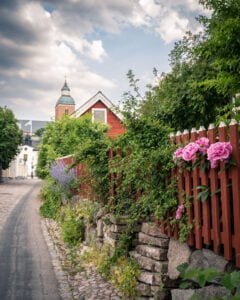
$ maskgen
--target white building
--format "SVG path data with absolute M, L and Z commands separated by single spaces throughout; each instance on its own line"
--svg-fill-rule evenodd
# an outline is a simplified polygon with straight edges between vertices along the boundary
M 38 157 L 38 151 L 32 147 L 30 146 L 24 145 L 19 147 L 19 153 L 11 163 L 8 169 L 7 170 L 3 170 L 3 177 L 13 178 L 20 177 L 28 177 L 35 176 L 36 169 Z

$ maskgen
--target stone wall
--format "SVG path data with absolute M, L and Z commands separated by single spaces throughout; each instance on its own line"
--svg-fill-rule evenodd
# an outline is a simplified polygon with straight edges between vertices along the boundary
M 198 296 L 204 299 L 209 299 L 213 296 L 220 297 L 229 295 L 226 289 L 216 285 L 212 285 L 199 289 L 179 289 L 180 280 L 177 268 L 181 263 L 188 262 L 191 268 L 207 268 L 212 267 L 222 272 L 228 270 L 233 267 L 223 258 L 214 254 L 212 251 L 205 249 L 192 251 L 187 244 L 181 243 L 173 239 L 169 239 L 166 235 L 162 234 L 159 227 L 153 223 L 143 223 L 137 225 L 135 229 L 135 234 L 132 243 L 132 249 L 129 253 L 130 257 L 134 258 L 140 266 L 141 272 L 138 278 L 139 283 L 137 288 L 139 292 L 139 300 L 150 299 L 161 300 L 167 299 L 180 300 L 188 300 L 194 295 Z M 127 217 L 116 218 L 110 214 L 105 215 L 103 211 L 99 211 L 95 219 L 95 224 L 86 228 L 86 241 L 90 243 L 94 241 L 101 245 L 109 245 L 113 248 L 117 246 L 121 234 L 124 233 L 127 227 Z

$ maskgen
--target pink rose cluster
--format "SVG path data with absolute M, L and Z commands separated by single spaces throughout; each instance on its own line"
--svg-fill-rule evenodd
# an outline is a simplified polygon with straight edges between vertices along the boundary
M 232 147 L 230 143 L 228 142 L 220 142 L 214 143 L 210 145 L 210 142 L 208 138 L 204 137 L 202 137 L 195 141 L 196 142 L 191 142 L 184 147 L 181 147 L 176 150 L 173 155 L 173 158 L 175 162 L 182 160 L 186 162 L 192 161 L 196 159 L 198 154 L 205 155 L 207 154 L 207 158 L 210 162 L 211 166 L 211 168 L 216 168 L 218 160 L 219 161 L 227 161 L 227 160 L 230 156 L 232 152 Z
M 182 204 L 180 204 L 177 209 L 175 217 L 176 220 L 180 220 L 182 217 L 182 215 L 184 211 L 184 205 Z
M 210 162 L 211 166 L 211 168 L 216 168 L 217 166 L 218 161 L 227 161 L 229 158 L 232 152 L 232 147 L 230 143 L 231 142 L 218 142 L 213 144 L 209 147 L 209 148 L 207 152 L 207 158 Z

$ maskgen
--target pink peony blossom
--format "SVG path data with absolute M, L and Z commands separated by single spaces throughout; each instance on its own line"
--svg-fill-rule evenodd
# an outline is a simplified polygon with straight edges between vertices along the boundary
M 182 204 L 180 205 L 179 205 L 177 209 L 175 218 L 176 220 L 180 220 L 182 217 L 182 215 L 184 211 L 184 205 Z
M 205 154 L 207 153 L 207 149 L 209 148 L 210 144 L 210 142 L 208 138 L 204 137 L 201 137 L 203 138 L 199 138 L 198 141 L 197 139 L 195 143 L 199 145 L 200 146 L 199 151 L 200 153 Z
M 181 147 L 179 148 L 174 152 L 173 157 L 174 161 L 175 161 L 180 158 L 182 158 L 183 148 Z
M 217 166 L 218 161 L 222 161 L 227 160 L 230 156 L 232 152 L 232 147 L 230 143 L 228 142 L 218 142 L 213 144 L 212 144 L 207 151 L 207 158 L 210 162 L 211 166 L 211 168 L 216 168 Z
M 196 158 L 196 154 L 198 151 L 200 147 L 199 145 L 193 142 L 192 142 L 188 144 L 183 148 L 183 151 L 182 156 L 183 160 L 188 161 L 194 160 Z

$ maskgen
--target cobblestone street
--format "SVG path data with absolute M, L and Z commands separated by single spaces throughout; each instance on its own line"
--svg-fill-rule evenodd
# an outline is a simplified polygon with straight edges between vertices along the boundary
M 106 281 L 92 266 L 90 266 L 81 271 L 74 274 L 69 274 L 72 272 L 63 271 L 65 265 L 68 263 L 67 254 L 69 254 L 69 249 L 65 246 L 61 240 L 57 223 L 55 221 L 46 219 L 47 220 L 42 220 L 42 227 L 45 238 L 51 254 L 53 263 L 57 278 L 59 282 L 60 290 L 62 296 L 64 300 L 76 299 L 87 300 L 117 300 L 121 299 L 121 298 L 117 290 L 113 287 L 111 283 Z

